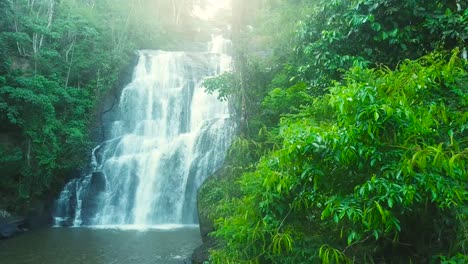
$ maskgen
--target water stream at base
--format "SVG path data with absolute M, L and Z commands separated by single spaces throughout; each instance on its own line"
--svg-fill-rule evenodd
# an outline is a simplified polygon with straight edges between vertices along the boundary
M 198 227 L 154 226 L 143 231 L 139 230 L 115 228 L 107 227 L 103 229 L 87 228 L 52 228 L 28 232 L 7 240 L 0 240 L 0 263 L 5 264 L 125 264 L 183 264 L 190 263 L 190 257 L 194 248 L 201 244 Z

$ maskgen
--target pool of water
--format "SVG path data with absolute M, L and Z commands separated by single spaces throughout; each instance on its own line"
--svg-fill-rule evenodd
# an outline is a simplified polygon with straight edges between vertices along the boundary
M 157 264 L 190 263 L 190 257 L 194 249 L 201 244 L 198 226 L 161 226 L 142 229 L 135 227 L 76 228 L 51 228 L 27 232 L 7 240 L 0 240 L 0 263 L 5 264 L 82 264 Z

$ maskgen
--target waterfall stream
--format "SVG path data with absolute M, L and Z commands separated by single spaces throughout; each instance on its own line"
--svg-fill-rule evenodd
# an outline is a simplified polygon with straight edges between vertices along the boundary
M 56 203 L 54 218 L 58 226 L 79 226 L 83 225 L 102 226 L 128 226 L 143 227 L 169 224 L 183 225 L 197 223 L 196 199 L 197 191 L 205 179 L 221 166 L 235 130 L 234 122 L 230 118 L 228 103 L 219 101 L 216 95 L 207 94 L 202 84 L 205 78 L 218 75 L 230 69 L 231 59 L 227 52 L 230 42 L 221 36 L 213 36 L 206 52 L 174 52 L 143 50 L 139 52 L 138 63 L 135 68 L 132 81 L 122 90 L 116 113 L 117 118 L 107 129 L 106 140 L 92 151 L 92 171 L 80 178 L 74 179 L 65 186 Z

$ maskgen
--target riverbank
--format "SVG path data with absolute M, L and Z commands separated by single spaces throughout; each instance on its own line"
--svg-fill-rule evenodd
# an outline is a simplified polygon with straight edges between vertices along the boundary
M 20 232 L 24 231 L 25 230 L 24 223 L 25 225 L 25 220 L 24 218 L 12 216 L 6 213 L 1 216 L 0 217 L 0 239 L 4 239 L 9 238 Z
M 18 215 L 12 214 L 5 210 L 0 209 L 0 239 L 7 239 L 26 231 L 38 229 L 48 227 L 52 225 L 52 220 L 50 207 L 42 203 L 30 208 L 25 214 Z

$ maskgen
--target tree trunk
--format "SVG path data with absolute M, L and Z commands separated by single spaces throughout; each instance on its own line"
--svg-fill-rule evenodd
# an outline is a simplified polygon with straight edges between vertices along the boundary
M 236 70 L 239 74 L 240 84 L 240 89 L 239 93 L 240 105 L 241 110 L 240 113 L 240 126 L 241 134 L 247 134 L 249 127 L 248 122 L 248 118 L 247 114 L 249 110 L 248 108 L 246 94 L 247 85 L 246 76 L 246 67 L 247 63 L 245 55 L 245 40 L 243 37 L 243 31 L 245 20 L 245 10 L 246 5 L 241 1 L 235 1 L 233 8 L 233 34 L 234 56 L 235 66 Z
M 71 58 L 69 64 L 66 80 L 65 85 L 65 87 L 68 87 L 69 78 L 71 73 L 72 63 L 73 65 L 74 50 L 74 46 L 76 38 L 77 37 L 75 37 L 69 49 L 67 50 L 66 55 L 66 60 L 68 63 L 68 56 L 71 51 Z
M 47 24 L 46 28 L 49 30 L 52 24 L 54 12 L 55 4 L 55 0 L 49 0 L 49 3 L 47 13 Z M 42 47 L 44 38 L 44 35 L 41 34 L 41 35 L 39 43 L 39 49 Z

